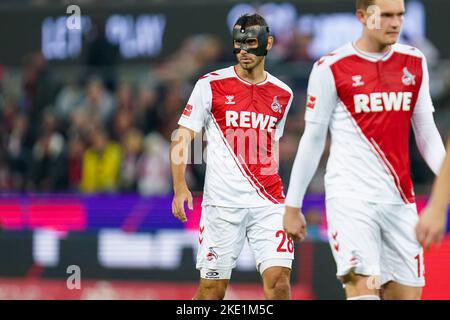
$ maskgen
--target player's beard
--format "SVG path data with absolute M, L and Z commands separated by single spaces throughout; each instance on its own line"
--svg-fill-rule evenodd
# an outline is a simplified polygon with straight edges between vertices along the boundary
M 262 62 L 264 57 L 256 56 L 256 58 L 252 61 L 249 63 L 244 63 L 239 60 L 239 65 L 240 65 L 242 69 L 249 71 L 253 70 L 254 69 Z

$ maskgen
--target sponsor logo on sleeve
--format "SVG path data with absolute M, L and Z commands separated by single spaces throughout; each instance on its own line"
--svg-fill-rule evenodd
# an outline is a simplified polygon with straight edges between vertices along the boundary
M 187 104 L 185 108 L 184 109 L 182 114 L 187 117 L 189 117 L 191 115 L 193 107 L 191 106 L 193 105 Z

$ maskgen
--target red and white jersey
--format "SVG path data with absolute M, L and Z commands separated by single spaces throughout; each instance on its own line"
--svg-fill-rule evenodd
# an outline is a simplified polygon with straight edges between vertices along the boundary
M 305 120 L 329 125 L 332 141 L 325 179 L 326 197 L 349 197 L 384 203 L 411 203 L 415 202 L 412 180 L 410 176 L 409 139 L 412 114 L 434 111 L 429 91 L 429 78 L 425 56 L 416 48 L 399 44 L 393 45 L 390 51 L 378 59 L 359 51 L 351 42 L 322 58 L 315 63 L 309 82 Z
M 293 98 L 292 90 L 280 80 L 266 72 L 266 78 L 263 82 L 252 84 L 239 77 L 233 66 L 207 74 L 198 80 L 178 124 L 199 133 L 204 126 L 207 140 L 206 171 L 203 200 L 203 205 L 212 205 L 228 207 L 256 207 L 284 203 L 283 185 L 278 172 L 278 164 L 275 158 L 274 143 L 282 136 L 287 114 Z

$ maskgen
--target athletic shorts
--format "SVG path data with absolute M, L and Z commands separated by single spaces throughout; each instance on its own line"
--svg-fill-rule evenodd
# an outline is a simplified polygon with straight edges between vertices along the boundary
M 262 274 L 269 267 L 277 266 L 291 268 L 294 257 L 294 245 L 292 240 L 288 240 L 282 225 L 284 210 L 284 205 L 275 205 L 253 208 L 233 208 L 213 206 L 203 206 L 200 223 L 199 238 L 199 246 L 196 266 L 204 279 L 230 279 L 232 269 L 236 266 L 236 261 L 247 239 L 255 258 L 257 270 Z
M 337 265 L 337 275 L 339 279 L 351 272 L 371 277 L 371 285 L 382 285 L 392 281 L 406 286 L 421 287 L 425 285 L 424 273 L 423 250 L 416 238 L 415 230 L 418 219 L 416 204 L 383 204 L 344 198 L 331 198 L 326 200 L 329 242 Z

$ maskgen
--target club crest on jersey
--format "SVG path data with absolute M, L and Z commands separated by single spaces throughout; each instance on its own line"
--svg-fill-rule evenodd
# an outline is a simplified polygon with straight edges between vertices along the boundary
M 273 101 L 271 105 L 271 107 L 274 112 L 278 112 L 281 113 L 282 111 L 282 106 L 278 101 L 278 100 L 277 96 L 275 96 Z
M 362 76 L 360 75 L 356 75 L 352 77 L 353 83 L 353 87 L 357 87 L 365 85 L 364 84 L 364 82 L 362 80 Z
M 308 95 L 307 97 L 307 101 L 306 106 L 307 108 L 314 109 L 316 102 L 316 97 L 311 95 Z
M 415 75 L 414 75 L 405 67 L 403 70 L 402 83 L 407 86 L 414 85 L 415 85 Z
M 229 95 L 225 96 L 225 97 L 227 101 L 224 103 L 227 105 L 233 105 L 237 102 L 234 101 L 234 96 L 230 95 Z

